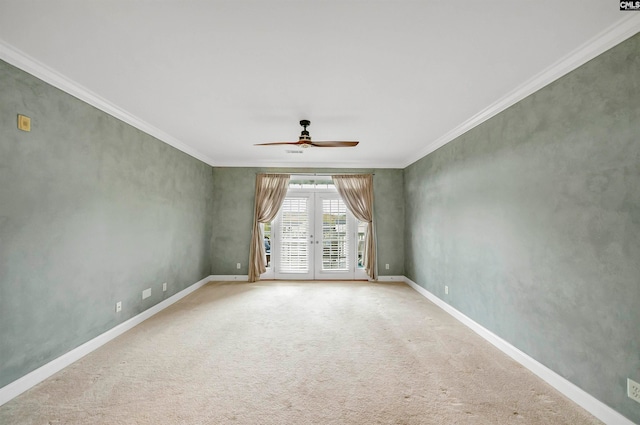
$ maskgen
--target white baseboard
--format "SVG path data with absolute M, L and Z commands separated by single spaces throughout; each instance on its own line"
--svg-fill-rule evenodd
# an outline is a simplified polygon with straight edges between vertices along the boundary
M 248 282 L 248 275 L 211 275 L 209 278 L 214 281 L 235 281 Z
M 503 352 L 525 367 L 606 424 L 613 425 L 635 425 L 633 422 L 553 371 L 485 328 L 411 280 L 403 276 L 379 276 L 379 281 L 402 281 L 475 332 Z M 26 391 L 71 364 L 166 308 L 203 286 L 210 281 L 247 281 L 248 276 L 238 275 L 212 275 L 207 277 L 145 311 L 57 358 L 0 389 L 0 406 Z
M 424 288 L 404 276 L 404 281 L 415 290 L 475 332 L 486 340 L 549 384 L 604 423 L 610 425 L 635 425 L 633 422 L 566 379 L 529 356 L 471 319 Z
M 405 277 L 403 276 L 378 276 L 378 282 L 405 282 Z
M 110 341 L 139 324 L 188 295 L 212 280 L 212 276 L 209 276 L 183 290 L 128 320 L 112 328 L 100 335 L 55 359 L 0 389 L 0 406 L 28 390 L 49 377 L 73 363 Z

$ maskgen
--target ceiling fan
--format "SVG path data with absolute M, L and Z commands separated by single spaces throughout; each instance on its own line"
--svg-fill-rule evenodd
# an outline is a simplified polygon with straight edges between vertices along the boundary
M 292 145 L 304 148 L 313 147 L 353 147 L 358 145 L 359 141 L 324 141 L 312 142 L 310 135 L 306 128 L 310 125 L 310 120 L 301 120 L 300 124 L 303 128 L 300 136 L 298 142 L 276 142 L 256 144 L 254 146 L 279 145 Z

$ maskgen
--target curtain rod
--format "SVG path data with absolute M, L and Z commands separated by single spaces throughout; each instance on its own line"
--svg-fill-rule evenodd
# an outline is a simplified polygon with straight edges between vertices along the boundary
M 287 174 L 297 176 L 321 176 L 344 175 L 375 175 L 375 173 L 357 172 L 346 172 L 324 173 L 309 173 L 287 172 L 266 172 L 268 173 L 260 172 L 256 173 L 259 174 Z

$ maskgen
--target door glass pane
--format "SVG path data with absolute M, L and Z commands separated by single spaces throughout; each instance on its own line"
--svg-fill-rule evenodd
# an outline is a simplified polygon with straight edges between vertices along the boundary
M 358 230 L 357 235 L 357 268 L 362 269 L 364 268 L 364 249 L 365 235 L 367 223 L 357 220 L 357 226 Z
M 309 271 L 309 211 L 308 198 L 300 197 L 301 198 L 289 197 L 284 200 L 281 210 L 282 212 L 280 242 L 281 240 L 280 253 L 280 271 L 286 273 L 305 273 Z
M 264 244 L 265 248 L 266 260 L 266 266 L 267 268 L 271 267 L 271 255 L 272 233 L 271 235 L 272 227 L 272 223 L 268 222 L 263 224 Z
M 348 238 L 347 211 L 344 202 L 340 199 L 322 199 L 322 270 L 348 270 L 349 265 Z

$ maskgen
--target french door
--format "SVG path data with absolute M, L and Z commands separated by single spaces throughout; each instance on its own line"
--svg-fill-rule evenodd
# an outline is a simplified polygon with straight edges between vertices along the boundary
M 336 192 L 306 192 L 290 190 L 273 224 L 272 264 L 275 279 L 325 280 L 364 279 L 366 275 L 363 269 L 359 267 L 358 254 L 358 223 Z

